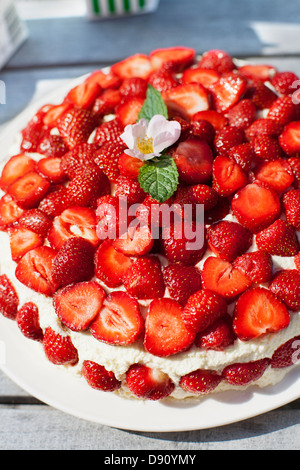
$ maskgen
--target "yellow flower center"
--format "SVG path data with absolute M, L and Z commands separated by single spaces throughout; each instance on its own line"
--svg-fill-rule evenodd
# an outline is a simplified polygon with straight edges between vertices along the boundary
M 153 153 L 153 139 L 151 136 L 150 138 L 146 136 L 143 138 L 139 138 L 137 141 L 137 146 L 141 153 L 145 154 L 149 154 Z

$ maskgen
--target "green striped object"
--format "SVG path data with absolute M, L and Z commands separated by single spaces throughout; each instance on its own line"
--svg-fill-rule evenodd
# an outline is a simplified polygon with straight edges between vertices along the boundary
M 97 16 L 99 17 L 103 16 L 105 17 L 115 15 L 120 15 L 131 14 L 155 10 L 159 1 L 160 0 L 86 0 L 87 4 L 88 12 L 90 16 Z

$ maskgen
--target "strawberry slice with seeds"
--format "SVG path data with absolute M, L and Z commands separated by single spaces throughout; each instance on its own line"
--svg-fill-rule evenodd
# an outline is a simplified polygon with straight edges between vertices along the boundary
M 98 148 L 97 144 L 84 142 L 76 146 L 71 150 L 62 156 L 60 164 L 61 168 L 66 175 L 71 179 L 75 177 L 77 173 L 83 170 L 88 166 L 89 167 L 94 165 L 95 153 Z
M 109 89 L 104 90 L 96 100 L 92 109 L 93 112 L 98 119 L 98 120 L 108 114 L 115 114 L 116 108 L 120 104 L 122 100 L 122 96 L 119 90 L 109 88 Z
M 284 303 L 275 296 L 271 291 L 261 287 L 254 287 L 249 289 L 241 295 L 237 301 L 235 308 L 233 327 L 236 334 L 241 341 L 247 341 L 269 333 L 274 333 L 283 329 L 289 325 L 290 319 L 289 313 Z
M 142 225 L 137 227 L 129 227 L 126 234 L 121 235 L 121 236 L 113 241 L 113 247 L 118 251 L 128 256 L 137 256 L 144 255 L 150 252 L 154 244 L 154 240 L 151 231 L 149 227 L 145 225 Z
M 210 349 L 218 351 L 222 351 L 229 346 L 233 344 L 236 338 L 233 330 L 232 323 L 232 319 L 229 314 L 225 314 L 225 315 L 213 322 L 213 324 L 203 331 L 197 334 L 195 341 L 195 346 L 206 349 Z
M 154 369 L 139 363 L 131 365 L 126 374 L 126 382 L 129 389 L 136 397 L 152 400 L 160 400 L 167 397 L 171 394 L 175 387 L 174 383 L 171 380 L 168 375 L 158 369 Z
M 208 246 L 215 255 L 230 262 L 234 261 L 239 256 L 246 252 L 250 247 L 252 243 L 252 235 L 250 231 L 238 223 L 224 220 L 216 223 L 210 226 L 207 233 L 208 241 Z
M 38 207 L 38 209 L 49 217 L 53 218 L 60 215 L 66 208 L 70 206 L 69 202 L 66 197 L 67 192 L 67 188 L 59 184 L 57 187 L 52 186 L 51 190 L 41 201 Z
M 182 389 L 190 393 L 198 395 L 207 394 L 212 392 L 219 384 L 223 379 L 221 375 L 214 371 L 198 369 L 181 377 L 179 384 Z
M 271 82 L 271 83 L 277 92 L 281 95 L 288 95 L 292 94 L 296 90 L 293 86 L 294 82 L 295 82 L 300 79 L 299 78 L 294 72 L 288 71 L 284 71 L 282 72 L 278 72 L 272 77 Z
M 271 119 L 262 118 L 254 121 L 246 131 L 245 130 L 248 140 L 254 139 L 252 138 L 259 135 L 268 135 L 272 137 L 278 137 L 281 133 L 283 129 L 282 125 L 276 121 Z
M 0 230 L 5 230 L 17 221 L 18 221 L 24 212 L 24 211 L 9 194 L 4 194 L 0 200 Z
M 297 155 L 294 156 L 287 159 L 289 160 L 287 160 L 290 165 L 291 166 L 294 177 L 294 182 L 293 184 L 296 189 L 300 188 L 300 157 Z
M 270 136 L 271 135 L 261 134 L 263 135 L 258 135 L 254 137 L 251 141 L 251 147 L 252 147 L 256 157 L 268 161 L 276 160 L 281 158 L 283 153 L 281 148 L 276 137 Z
M 66 96 L 65 101 L 70 102 L 75 106 L 79 108 L 90 109 L 93 105 L 97 97 L 101 92 L 102 88 L 97 82 L 93 81 L 88 81 L 88 80 L 71 89 Z
M 38 209 L 31 209 L 24 211 L 19 220 L 19 225 L 33 231 L 33 232 L 37 233 L 40 237 L 45 238 L 52 224 L 52 219 L 44 213 Z
M 215 136 L 214 143 L 215 149 L 218 154 L 227 155 L 232 148 L 245 142 L 245 134 L 244 130 L 236 127 L 229 126 L 225 126 L 224 128 L 218 129 Z
M 300 336 L 295 336 L 277 348 L 273 354 L 271 360 L 271 368 L 284 368 L 289 367 L 293 365 L 298 361 L 299 357 L 297 350 L 299 351 Z
M 27 302 L 18 310 L 16 318 L 17 324 L 20 330 L 25 337 L 37 341 L 43 341 L 43 331 L 40 326 L 39 319 L 39 311 L 37 306 L 32 302 Z
M 294 180 L 294 176 L 291 167 L 287 161 L 283 159 L 278 159 L 273 161 L 259 162 L 254 171 L 254 175 L 256 179 L 266 184 L 270 187 L 274 188 L 279 195 L 285 192 L 292 184 Z
M 97 278 L 101 281 L 107 286 L 111 288 L 119 287 L 122 283 L 122 280 L 130 266 L 132 265 L 132 261 L 130 257 L 128 257 L 122 253 L 117 251 L 114 247 L 111 240 L 105 240 L 99 247 L 96 252 L 95 259 L 95 274 Z
M 294 311 L 298 311 L 300 307 L 300 271 L 293 269 L 288 270 L 283 270 L 277 271 L 269 287 L 269 288 L 278 298 L 284 302 L 288 309 Z
M 16 318 L 19 305 L 19 298 L 17 293 L 12 283 L 5 273 L 0 276 L 0 310 L 1 314 L 7 318 L 12 319 Z
M 201 289 L 201 273 L 196 267 L 192 266 L 185 266 L 178 263 L 169 264 L 163 271 L 164 280 L 169 293 L 171 298 L 177 301 L 180 305 L 184 306 L 190 296 L 196 292 Z
M 233 267 L 231 263 L 216 257 L 209 256 L 204 263 L 202 273 L 202 284 L 203 288 L 215 292 L 228 300 L 232 300 L 247 289 L 251 284 L 251 280 L 237 269 Z
M 272 119 L 278 122 L 282 125 L 286 125 L 292 121 L 296 121 L 297 117 L 297 107 L 293 102 L 291 96 L 280 96 L 273 102 L 271 106 L 267 115 L 267 119 Z
M 218 81 L 220 77 L 220 75 L 216 70 L 203 68 L 197 67 L 199 68 L 189 68 L 184 71 L 182 75 L 182 82 L 185 83 L 192 83 L 196 82 L 202 84 L 205 88 L 209 88 L 209 86 Z
M 195 50 L 191 48 L 185 47 L 171 47 L 167 48 L 163 48 L 154 50 L 150 53 L 150 59 L 153 70 L 158 70 L 164 68 L 170 69 L 175 72 L 179 72 L 192 64 L 195 58 Z
M 122 176 L 128 177 L 133 179 L 137 179 L 138 177 L 139 171 L 140 169 L 144 164 L 145 163 L 137 158 L 130 156 L 125 153 L 122 153 L 118 161 L 118 166 L 121 177 Z
M 283 199 L 283 206 L 286 217 L 286 220 L 298 230 L 300 230 L 300 189 L 295 189 L 288 191 L 284 194 Z
M 173 88 L 169 89 L 162 93 L 162 96 L 170 113 L 174 115 L 178 114 L 184 118 L 189 119 L 198 112 L 201 111 L 208 110 L 210 106 L 208 91 L 199 83 L 189 83 L 187 84 L 183 84 Z
M 122 155 L 126 147 L 120 143 L 109 142 L 105 142 L 101 147 L 95 154 L 95 163 L 99 166 L 110 181 L 115 182 L 120 175 L 118 164 L 120 156 Z
M 164 298 L 154 299 L 149 306 L 145 322 L 145 329 L 144 346 L 147 351 L 155 356 L 164 357 L 176 354 L 189 348 L 195 339 L 195 334 L 188 330 L 183 320 L 182 313 L 183 310 L 179 303 L 172 299 Z
M 21 259 L 17 265 L 15 273 L 17 279 L 26 286 L 34 290 L 47 296 L 52 296 L 57 289 L 57 286 L 53 280 L 51 275 L 53 262 L 56 256 L 57 252 L 48 246 L 41 246 L 28 251 Z
M 163 297 L 165 290 L 165 286 L 160 262 L 157 257 L 148 255 L 136 259 L 131 266 L 127 269 L 125 274 L 123 277 L 123 283 L 128 294 L 139 299 L 151 299 L 161 297 Z
M 97 121 L 94 114 L 90 110 L 78 108 L 71 108 L 64 113 L 57 121 L 57 126 L 59 133 L 64 139 L 66 143 L 70 149 L 81 143 L 86 142 L 97 124 Z
M 286 221 L 281 219 L 278 219 L 272 224 L 258 233 L 257 232 L 256 238 L 256 242 L 258 249 L 265 250 L 270 254 L 276 256 L 293 256 L 297 255 L 300 249 L 300 245 L 297 237 L 296 230 L 293 226 Z
M 219 112 L 226 112 L 236 104 L 240 99 L 243 95 L 246 89 L 247 83 L 246 79 L 241 75 L 232 73 L 228 72 L 230 73 L 223 74 L 219 80 L 211 85 L 210 90 L 212 94 L 215 109 Z
M 4 166 L 1 174 L 0 181 L 0 186 L 3 191 L 7 190 L 9 186 L 21 177 L 27 173 L 35 170 L 36 163 L 33 159 L 28 156 L 24 154 L 17 154 L 19 155 L 12 156 Z
M 66 286 L 56 292 L 53 299 L 53 302 L 56 313 L 64 325 L 73 331 L 81 331 L 87 329 L 101 310 L 105 296 L 105 291 L 98 283 L 91 281 L 84 282 L 80 282 Z
M 248 64 L 243 66 L 239 67 L 239 73 L 246 77 L 247 79 L 254 80 L 260 80 L 264 82 L 271 79 L 276 73 L 276 69 L 272 66 L 265 64 L 259 65 L 249 64 Z
M 57 122 L 61 117 L 66 112 L 72 108 L 72 104 L 69 102 L 63 102 L 63 103 L 55 105 L 50 105 L 48 109 L 45 113 L 43 119 L 44 124 L 50 129 L 56 126 Z
M 204 120 L 209 122 L 213 126 L 215 130 L 219 130 L 223 128 L 228 125 L 228 120 L 224 115 L 220 113 L 215 110 L 208 110 L 204 111 L 201 111 L 195 114 L 192 118 L 192 119 L 196 121 L 199 120 Z
M 254 283 L 256 284 L 269 282 L 272 277 L 272 271 L 273 265 L 271 255 L 265 251 L 261 250 L 258 251 L 246 253 L 242 255 L 235 259 L 232 266 L 240 271 Z
M 199 66 L 203 68 L 213 69 L 217 71 L 221 74 L 231 71 L 236 68 L 232 58 L 227 52 L 222 50 L 217 49 L 214 49 L 204 52 L 199 62 Z
M 93 336 L 100 341 L 110 344 L 126 345 L 134 343 L 142 334 L 144 327 L 144 321 L 139 309 L 138 302 L 125 292 L 121 291 L 112 292 L 104 299 L 102 308 L 95 319 L 90 326 L 90 330 Z
M 54 158 L 61 157 L 69 151 L 69 149 L 63 139 L 60 135 L 53 135 L 49 133 L 41 140 L 37 149 L 37 152 L 45 156 Z
M 231 196 L 248 183 L 248 179 L 247 175 L 239 165 L 232 159 L 228 156 L 224 155 L 218 155 L 215 159 L 213 163 L 213 188 L 216 192 L 222 196 Z
M 103 89 L 115 89 L 119 88 L 122 82 L 122 80 L 116 75 L 111 72 L 111 70 L 107 73 L 105 73 L 101 70 L 96 70 L 90 74 L 86 80 L 88 82 L 98 83 Z
M 50 186 L 50 183 L 47 179 L 40 175 L 35 171 L 30 171 L 18 179 L 8 187 L 8 193 L 15 199 L 19 206 L 25 209 L 28 209 L 36 207 L 46 194 Z
M 145 98 L 138 96 L 133 97 L 129 97 L 121 102 L 115 109 L 117 119 L 121 122 L 122 126 L 124 127 L 131 124 L 135 124 L 137 122 L 139 113 L 143 105 Z
M 64 172 L 61 167 L 61 157 L 45 157 L 38 161 L 37 165 L 37 169 L 40 174 L 46 178 L 52 183 L 62 183 L 66 180 L 66 176 Z
M 93 388 L 97 390 L 101 390 L 107 392 L 113 392 L 121 387 L 121 382 L 116 379 L 115 375 L 112 371 L 108 371 L 105 367 L 93 361 L 88 360 L 84 360 L 82 367 L 82 374 L 85 379 L 89 385 Z
M 96 129 L 94 139 L 94 143 L 100 146 L 107 142 L 118 142 L 122 143 L 120 136 L 123 131 L 123 127 L 117 118 L 108 121 L 103 123 Z
M 228 366 L 222 371 L 222 375 L 227 382 L 232 385 L 243 386 L 248 385 L 258 380 L 264 373 L 267 368 L 270 364 L 270 358 L 264 358 L 256 361 L 252 361 L 244 363 L 235 363 Z
M 83 206 L 96 208 L 97 203 L 97 199 L 104 195 L 108 194 L 110 191 L 110 184 L 107 177 L 97 165 L 94 164 L 90 166 L 89 165 L 77 172 L 68 185 L 66 196 L 71 206 Z
M 267 85 L 260 80 L 251 80 L 251 84 L 249 84 L 248 88 L 243 98 L 251 99 L 254 104 L 258 110 L 269 109 L 277 98 L 278 96 L 274 91 L 270 89 Z
M 47 358 L 50 362 L 56 365 L 68 365 L 72 366 L 78 363 L 78 352 L 73 344 L 70 336 L 66 336 L 55 332 L 51 327 L 47 327 L 44 332 L 43 345 L 44 351 Z
M 294 156 L 298 152 L 300 152 L 300 121 L 296 121 L 290 123 L 286 125 L 282 133 L 279 137 L 279 141 L 280 145 L 286 154 L 290 156 Z
M 37 247 L 42 245 L 45 239 L 39 235 L 26 227 L 18 226 L 9 229 L 9 233 L 11 256 L 13 261 L 17 261 L 21 259 L 27 252 Z
M 256 233 L 269 225 L 279 217 L 281 210 L 280 200 L 275 190 L 266 186 L 262 183 L 255 183 L 251 183 L 245 186 L 236 193 L 231 204 L 233 213 L 241 224 L 254 233 Z
M 134 77 L 138 77 L 142 78 L 147 79 L 152 71 L 152 65 L 150 59 L 147 55 L 143 54 L 135 54 L 119 62 L 112 65 L 111 70 L 112 73 L 123 79 Z
M 254 120 L 256 116 L 256 107 L 250 99 L 242 99 L 228 111 L 227 117 L 229 121 L 230 126 L 233 126 L 245 130 L 251 125 Z
M 179 173 L 179 176 L 181 181 L 191 185 L 196 184 L 207 183 L 210 179 L 212 173 L 213 163 L 213 154 L 211 149 L 207 142 L 196 137 L 189 137 L 186 141 L 180 142 L 175 151 L 173 156 Z

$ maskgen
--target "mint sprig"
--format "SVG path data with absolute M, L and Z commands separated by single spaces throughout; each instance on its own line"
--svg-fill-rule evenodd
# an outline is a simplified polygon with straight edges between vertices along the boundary
M 159 91 L 155 89 L 152 85 L 148 84 L 146 98 L 140 111 L 138 115 L 138 119 L 145 119 L 150 121 L 152 117 L 158 114 L 163 115 L 168 120 L 168 114 L 167 107 Z
M 149 193 L 152 197 L 160 203 L 164 202 L 171 197 L 176 190 L 178 185 L 178 171 L 174 160 L 171 156 L 163 154 L 158 158 L 153 158 L 152 160 L 148 160 L 141 168 L 139 172 L 138 178 L 140 185 L 145 192 Z

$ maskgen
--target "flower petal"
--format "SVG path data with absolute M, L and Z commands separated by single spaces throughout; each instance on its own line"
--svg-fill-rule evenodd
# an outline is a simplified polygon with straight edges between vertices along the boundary
M 127 146 L 128 148 L 133 149 L 136 147 L 136 142 L 138 138 L 144 138 L 146 134 L 148 126 L 148 121 L 144 119 L 141 119 L 137 124 L 129 125 L 126 126 L 123 133 L 122 133 L 120 137 Z

